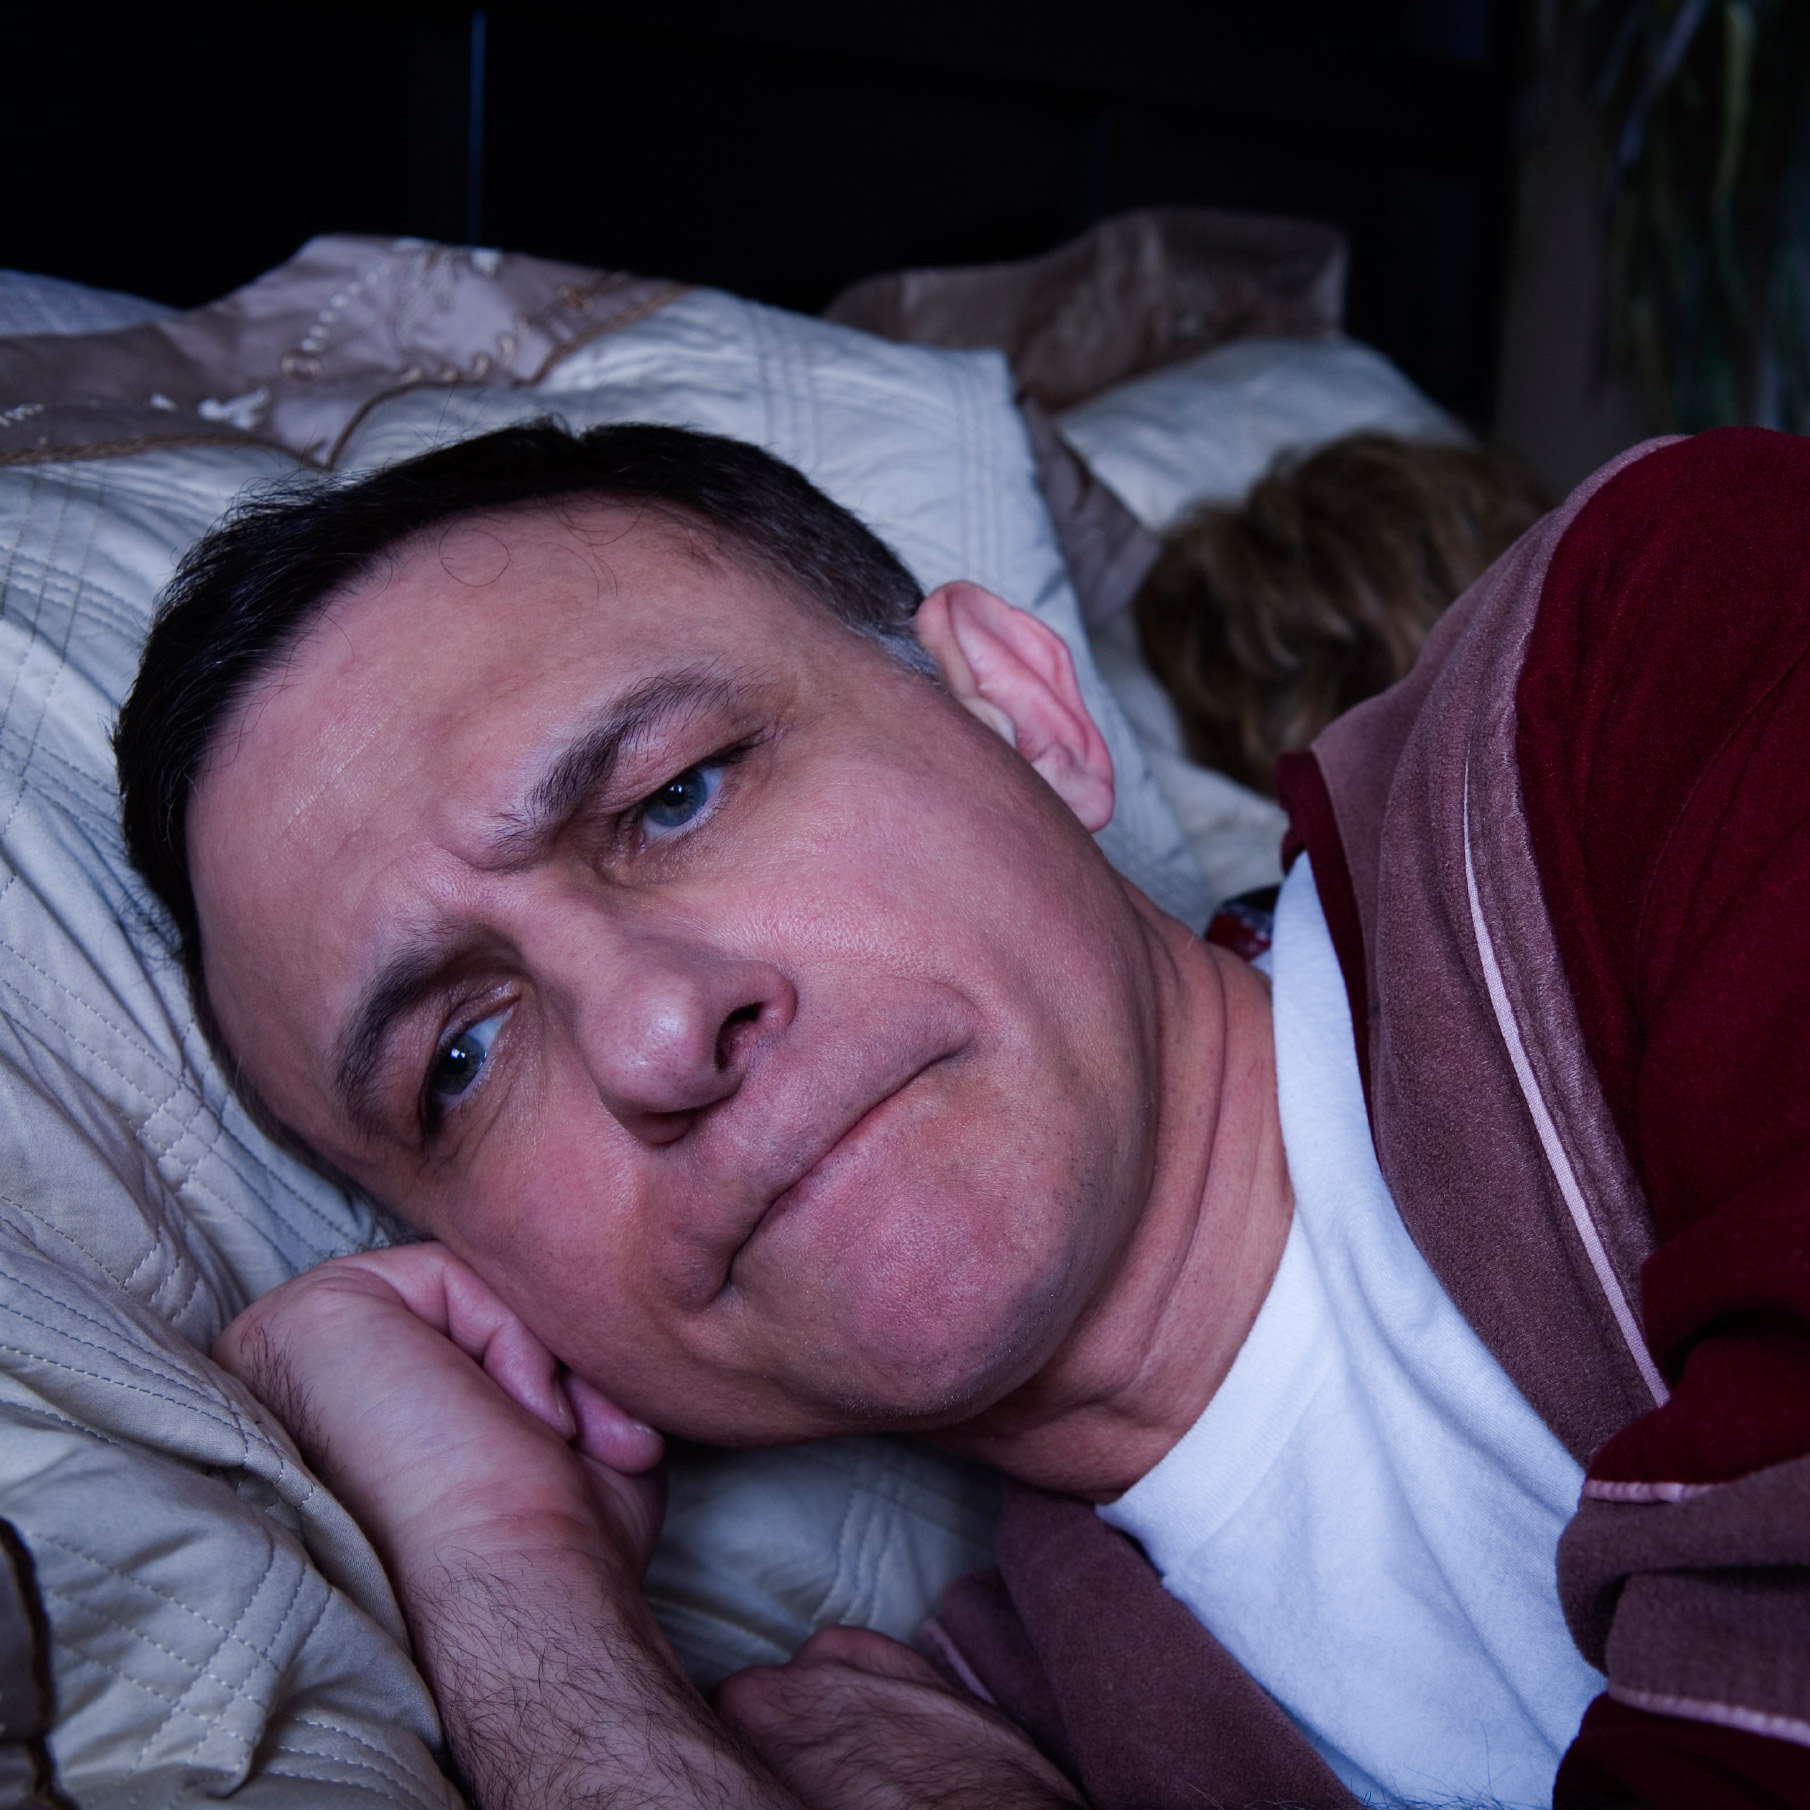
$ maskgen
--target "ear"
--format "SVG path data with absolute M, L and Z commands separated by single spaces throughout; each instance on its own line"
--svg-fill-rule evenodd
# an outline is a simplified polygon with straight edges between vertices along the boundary
M 1014 747 L 1058 794 L 1088 831 L 1103 829 L 1114 811 L 1112 758 L 1081 698 L 1070 653 L 1062 639 L 1037 619 L 973 583 L 958 580 L 940 587 L 926 598 L 916 614 L 917 637 L 935 661 L 950 693 L 964 708 Z

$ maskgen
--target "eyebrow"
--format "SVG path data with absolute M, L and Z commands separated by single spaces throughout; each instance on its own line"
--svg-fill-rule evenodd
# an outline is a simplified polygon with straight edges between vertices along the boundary
M 377 1071 L 394 1025 L 436 990 L 454 949 L 429 933 L 412 939 L 390 958 L 367 985 L 337 1045 L 334 1063 L 336 1092 L 352 1120 L 369 1134 L 381 1130 L 381 1116 L 374 1096 Z
M 603 707 L 546 760 L 521 805 L 500 813 L 498 830 L 488 839 L 481 865 L 518 869 L 537 862 L 586 802 L 611 780 L 626 745 L 663 719 L 711 708 L 745 706 L 752 688 L 705 674 L 683 674 L 650 680 Z M 446 970 L 468 944 L 441 931 L 423 930 L 408 937 L 367 981 L 334 1047 L 335 1092 L 354 1122 L 370 1133 L 382 1128 L 374 1093 L 379 1067 L 395 1024 L 439 988 Z
M 529 865 L 538 860 L 582 806 L 611 780 L 625 746 L 662 720 L 680 714 L 745 705 L 750 689 L 701 672 L 650 679 L 604 707 L 548 761 L 520 807 L 501 813 L 501 829 L 491 839 L 482 865 L 506 867 Z

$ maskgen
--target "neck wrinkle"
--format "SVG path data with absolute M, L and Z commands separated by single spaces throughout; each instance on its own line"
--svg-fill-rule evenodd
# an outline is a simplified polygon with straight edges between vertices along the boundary
M 1146 907 L 1157 999 L 1156 1127 L 1147 1199 L 1103 1288 L 1050 1362 L 1029 1382 L 969 1422 L 932 1435 L 936 1444 L 994 1465 L 1018 1481 L 1100 1502 L 1115 1499 L 1151 1469 L 1192 1426 L 1227 1375 L 1271 1287 L 1294 1210 L 1277 1107 L 1273 1035 L 1267 981 L 1241 962 Z

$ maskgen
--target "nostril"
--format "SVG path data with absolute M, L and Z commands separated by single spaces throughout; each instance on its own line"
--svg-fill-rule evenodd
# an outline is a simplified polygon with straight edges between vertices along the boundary
M 738 1008 L 726 1017 L 719 1033 L 716 1052 L 718 1071 L 725 1071 L 731 1066 L 743 1037 L 743 1027 L 757 1024 L 762 1014 L 762 1007 L 755 1002 Z

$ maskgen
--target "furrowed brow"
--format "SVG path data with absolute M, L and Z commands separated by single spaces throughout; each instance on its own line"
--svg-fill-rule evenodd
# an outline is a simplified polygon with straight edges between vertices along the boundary
M 653 680 L 610 704 L 549 759 L 522 806 L 503 815 L 502 827 L 489 844 L 485 863 L 514 868 L 532 863 L 591 796 L 608 781 L 627 743 L 666 717 L 747 703 L 749 689 L 705 674 L 691 674 Z M 443 936 L 415 937 L 390 956 L 365 986 L 336 1045 L 334 1059 L 335 1090 L 352 1121 L 368 1132 L 380 1133 L 384 1120 L 377 1094 L 385 1051 L 396 1023 L 437 991 L 458 952 Z
M 368 983 L 337 1045 L 334 1065 L 336 1090 L 352 1121 L 368 1132 L 378 1131 L 383 1123 L 376 1092 L 382 1061 L 392 1030 L 399 1020 L 438 990 L 452 953 L 439 939 L 412 941 L 389 958 Z
M 552 757 L 520 807 L 505 814 L 502 829 L 491 841 L 488 860 L 500 866 L 525 865 L 536 858 L 592 795 L 608 783 L 626 745 L 664 718 L 743 702 L 746 689 L 720 679 L 694 674 L 653 680 L 609 704 L 576 737 Z

